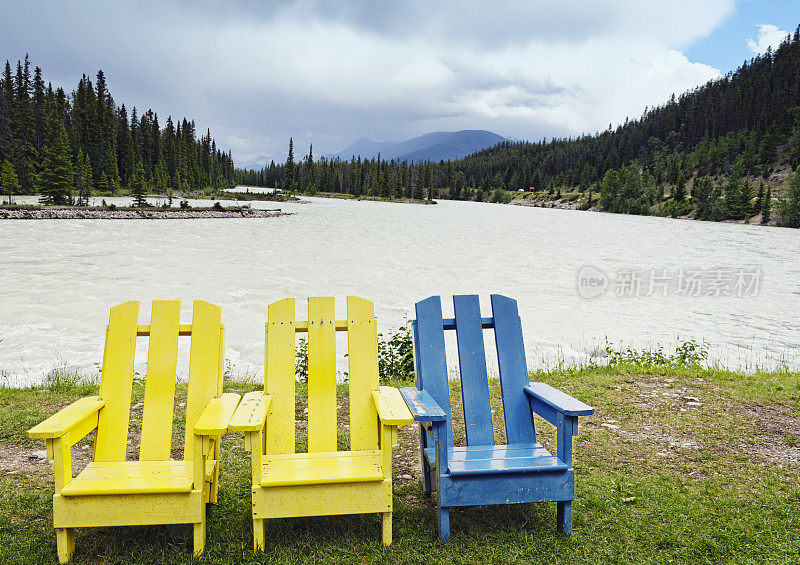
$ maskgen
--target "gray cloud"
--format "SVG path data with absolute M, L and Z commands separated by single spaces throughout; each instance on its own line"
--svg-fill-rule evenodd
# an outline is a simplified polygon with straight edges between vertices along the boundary
M 230 148 L 241 162 L 263 154 L 283 159 L 290 134 L 301 146 L 313 141 L 318 154 L 337 151 L 356 138 L 401 139 L 440 129 L 489 129 L 506 136 L 531 139 L 600 130 L 688 88 L 719 75 L 716 69 L 685 59 L 680 50 L 693 40 L 708 33 L 732 10 L 732 0 L 655 2 L 622 0 L 562 2 L 466 1 L 412 2 L 238 1 L 231 2 L 189 1 L 127 3 L 94 1 L 67 3 L 32 1 L 3 8 L 8 21 L 16 22 L 0 36 L 0 53 L 10 59 L 21 58 L 27 50 L 49 79 L 72 90 L 81 74 L 104 70 L 117 103 L 157 110 L 163 122 L 167 115 L 194 117 L 200 129 L 210 127 L 221 147 Z

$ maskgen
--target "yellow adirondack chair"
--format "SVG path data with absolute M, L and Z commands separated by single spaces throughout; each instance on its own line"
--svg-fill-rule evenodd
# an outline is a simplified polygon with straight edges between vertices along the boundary
M 139 302 L 131 301 L 112 307 L 106 334 L 99 395 L 80 399 L 30 430 L 29 437 L 46 439 L 48 457 L 54 461 L 55 485 L 53 517 L 57 535 L 58 558 L 61 563 L 68 563 L 74 550 L 74 529 L 80 527 L 192 523 L 194 527 L 194 554 L 202 554 L 205 542 L 205 505 L 217 498 L 219 442 L 239 401 L 238 394 L 222 394 L 223 334 L 219 306 L 195 300 L 192 325 L 179 324 L 180 301 L 153 301 L 150 325 L 138 325 Z M 149 336 L 149 343 L 139 461 L 126 461 L 136 336 Z M 179 336 L 191 336 L 191 342 L 183 461 L 174 461 L 170 459 L 178 342 Z M 96 429 L 93 460 L 76 478 L 72 476 L 71 446 Z
M 372 302 L 351 295 L 347 300 L 347 320 L 335 320 L 333 297 L 310 298 L 308 302 L 308 321 L 295 321 L 295 299 L 284 299 L 269 306 L 266 330 L 265 390 L 246 394 L 230 423 L 230 429 L 245 432 L 245 448 L 252 453 L 252 514 L 254 530 L 254 549 L 264 549 L 264 519 L 273 518 L 366 513 L 382 513 L 382 543 L 390 545 L 392 506 L 391 449 L 397 438 L 397 425 L 413 423 L 413 419 L 397 389 L 379 386 L 376 324 Z M 308 332 L 308 453 L 295 453 L 295 332 Z M 337 425 L 335 331 L 347 331 L 348 345 L 350 409 L 350 451 L 337 451 Z

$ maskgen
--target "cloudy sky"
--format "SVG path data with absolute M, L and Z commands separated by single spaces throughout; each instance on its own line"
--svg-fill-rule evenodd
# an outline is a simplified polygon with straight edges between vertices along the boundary
M 487 129 L 520 140 L 593 132 L 642 114 L 643 109 L 736 68 L 742 61 L 778 44 L 800 21 L 797 0 L 640 0 L 488 1 L 454 0 L 390 2 L 309 0 L 229 1 L 190 0 L 115 2 L 106 0 L 62 2 L 1 0 L 0 12 L 7 23 L 0 37 L 0 57 L 14 62 L 28 52 L 34 64 L 43 67 L 45 78 L 72 91 L 81 74 L 103 69 L 116 102 L 155 110 L 163 120 L 166 116 L 195 118 L 199 129 L 209 127 L 221 148 L 230 148 L 239 164 L 260 158 L 285 159 L 289 135 L 302 153 L 313 140 L 316 155 L 337 152 L 356 139 L 401 140 L 432 131 Z

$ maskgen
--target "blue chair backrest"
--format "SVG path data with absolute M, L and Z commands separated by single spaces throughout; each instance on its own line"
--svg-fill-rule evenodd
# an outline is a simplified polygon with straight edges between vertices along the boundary
M 504 296 L 491 294 L 492 317 L 486 318 L 481 317 L 478 295 L 461 295 L 453 297 L 455 318 L 443 319 L 440 296 L 432 296 L 415 304 L 416 318 L 413 323 L 416 376 L 416 386 L 421 390 L 426 390 L 447 414 L 447 432 L 452 444 L 453 433 L 444 334 L 445 330 L 456 330 L 464 416 L 467 445 L 494 445 L 494 440 L 483 330 L 494 330 L 500 378 L 507 444 L 535 443 L 535 430 L 530 406 L 523 389 L 529 382 L 521 325 L 516 301 Z

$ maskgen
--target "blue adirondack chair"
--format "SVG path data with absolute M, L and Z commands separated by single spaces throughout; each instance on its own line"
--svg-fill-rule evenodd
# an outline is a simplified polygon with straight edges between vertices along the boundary
M 572 501 L 574 497 L 574 471 L 572 467 L 572 436 L 578 433 L 578 416 L 594 414 L 593 408 L 546 384 L 529 382 L 520 320 L 516 301 L 500 295 L 491 295 L 492 317 L 481 317 L 478 295 L 453 296 L 455 319 L 443 319 L 440 296 L 432 296 L 416 304 L 416 319 L 413 324 L 416 377 L 416 387 L 404 387 L 401 392 L 415 419 L 420 422 L 421 453 L 424 492 L 437 491 L 439 534 L 442 539 L 450 538 L 449 507 L 460 506 L 557 501 L 558 530 L 570 533 L 572 526 Z M 444 331 L 456 329 L 460 378 L 467 446 L 454 447 Z M 495 335 L 507 445 L 495 445 L 486 366 L 483 330 L 493 328 Z M 554 457 L 537 441 L 532 412 L 541 416 L 557 428 L 557 452 Z

